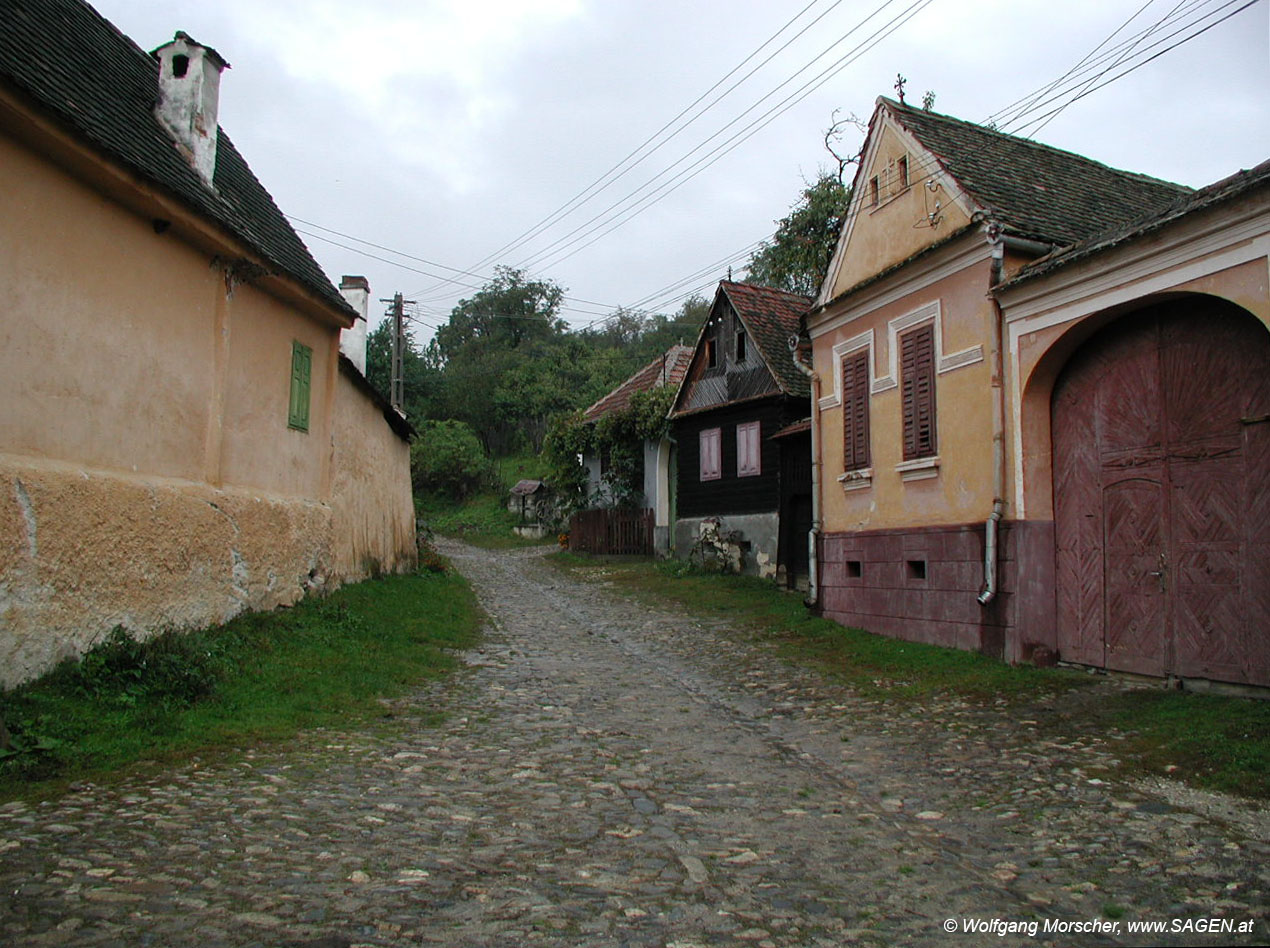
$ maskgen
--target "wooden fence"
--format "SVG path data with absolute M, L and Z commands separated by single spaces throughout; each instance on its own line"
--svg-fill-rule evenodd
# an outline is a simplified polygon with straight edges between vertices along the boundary
M 596 554 L 641 555 L 653 555 L 654 518 L 652 509 L 634 510 L 592 509 L 578 512 L 571 517 L 569 525 L 569 550 Z

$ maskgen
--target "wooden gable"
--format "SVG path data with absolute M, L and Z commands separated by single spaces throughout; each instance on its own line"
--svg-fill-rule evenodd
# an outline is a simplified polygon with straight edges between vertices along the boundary
M 852 201 L 818 303 L 825 304 L 860 283 L 899 264 L 970 225 L 976 206 L 944 169 L 937 158 L 900 125 L 882 103 L 876 110 L 853 187 Z
M 708 319 L 701 332 L 691 364 L 676 406 L 676 412 L 694 412 L 722 406 L 756 397 L 781 394 L 781 389 L 755 343 L 754 335 L 721 289 L 717 294 Z

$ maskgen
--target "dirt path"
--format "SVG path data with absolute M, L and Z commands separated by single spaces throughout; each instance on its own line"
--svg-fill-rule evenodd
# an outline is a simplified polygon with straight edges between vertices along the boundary
M 793 673 L 760 648 L 668 610 L 652 610 L 554 571 L 536 551 L 490 554 L 451 544 L 445 550 L 474 584 L 494 626 L 457 681 L 399 702 L 396 720 L 372 733 L 308 736 L 293 747 L 256 753 L 237 765 L 188 770 L 109 791 L 90 787 L 41 808 L 0 807 L 0 945 L 243 945 L 668 946 L 1258 944 L 1266 942 L 1270 855 L 1264 812 L 1200 815 L 1155 792 L 1116 785 L 1098 776 L 1114 749 L 1091 740 L 1041 741 L 1028 723 L 948 702 L 893 715 L 807 674 Z M 1184 931 L 1131 934 L 1128 923 L 1177 921 Z M 1215 916 L 1234 929 L 1207 936 L 1184 929 Z M 421 726 L 434 710 L 450 714 L 442 728 Z

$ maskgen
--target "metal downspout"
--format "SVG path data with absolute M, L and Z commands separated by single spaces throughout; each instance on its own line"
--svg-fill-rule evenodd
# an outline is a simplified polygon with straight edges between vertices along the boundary
M 813 368 L 801 360 L 798 353 L 798 337 L 792 334 L 788 341 L 793 364 L 810 380 L 811 422 L 811 454 L 812 523 L 808 536 L 809 570 L 809 586 L 806 604 L 813 607 L 818 604 L 818 541 L 820 533 L 820 475 L 819 414 L 820 378 Z
M 997 595 L 998 527 L 1004 513 L 1004 441 L 1003 314 L 997 299 L 989 293 L 993 312 L 992 354 L 993 438 L 993 502 L 991 512 L 985 524 L 984 576 L 982 589 L 977 598 L 979 604 L 987 606 Z M 998 228 L 994 225 L 989 227 L 988 238 L 992 246 L 990 286 L 994 286 L 1000 281 L 1004 264 L 1004 240 Z

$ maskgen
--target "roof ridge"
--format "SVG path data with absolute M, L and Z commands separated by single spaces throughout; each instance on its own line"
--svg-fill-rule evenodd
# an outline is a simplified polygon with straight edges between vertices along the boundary
M 1036 149 L 1051 154 L 1062 155 L 1085 164 L 1096 166 L 1118 175 L 1136 179 L 1147 183 L 1175 188 L 1181 195 L 1196 190 L 1188 186 L 1150 175 L 1117 167 L 1074 151 L 1003 131 L 999 129 L 947 114 L 914 107 L 883 96 L 878 99 L 898 112 L 932 118 L 970 129 L 977 133 L 996 137 L 1019 146 Z M 908 130 L 920 139 L 920 132 L 905 125 Z

